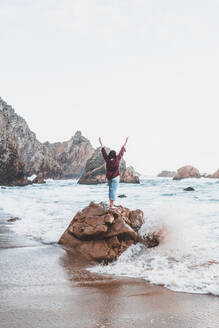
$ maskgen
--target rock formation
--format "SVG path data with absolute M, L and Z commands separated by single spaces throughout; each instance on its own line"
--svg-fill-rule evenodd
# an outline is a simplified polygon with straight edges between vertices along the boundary
M 19 158 L 17 149 L 15 144 L 6 141 L 0 140 L 0 185 L 13 186 L 23 186 L 28 184 L 28 182 L 24 172 L 24 164 L 20 158 Z
M 53 159 L 52 155 L 46 146 L 42 144 L 37 140 L 35 135 L 29 128 L 25 120 L 21 117 L 15 113 L 14 109 L 5 102 L 0 98 L 0 140 L 4 142 L 6 141 L 10 144 L 14 144 L 17 150 L 17 154 L 19 158 L 24 164 L 24 172 L 26 176 L 42 173 L 45 178 L 57 178 L 61 177 L 62 170 L 60 166 L 55 159 Z
M 185 191 L 194 191 L 196 190 L 192 187 L 188 187 L 186 188 L 182 189 Z
M 130 167 L 126 168 L 125 171 L 121 171 L 120 182 L 123 183 L 135 183 L 139 184 L 140 183 L 139 176 L 137 172 L 136 173 L 134 169 L 131 165 Z
M 188 165 L 189 166 L 184 166 L 177 170 L 177 174 L 173 177 L 173 180 L 178 180 L 188 178 L 199 178 L 201 177 L 200 173 L 198 169 L 192 166 Z
M 100 147 L 95 150 L 95 151 L 92 156 L 86 163 L 86 165 L 83 173 L 78 182 L 80 184 L 94 184 L 105 183 L 106 181 L 106 168 L 104 159 L 101 152 L 101 148 Z M 136 173 L 132 167 L 126 168 L 126 164 L 124 159 L 122 159 L 120 163 L 120 169 L 121 177 L 120 182 L 133 183 L 139 183 L 139 178 L 138 173 Z M 110 151 L 109 148 L 106 148 L 107 153 Z
M 119 206 L 114 209 L 109 209 L 105 204 L 96 204 L 91 202 L 89 206 L 85 208 L 80 212 L 77 213 L 66 230 L 60 238 L 59 243 L 68 247 L 76 249 L 86 259 L 100 262 L 104 261 L 106 263 L 116 260 L 121 253 L 125 251 L 128 247 L 140 241 L 150 247 L 158 246 L 159 242 L 154 235 L 153 237 L 149 236 L 144 239 L 138 235 L 138 232 L 143 223 L 143 212 L 140 210 L 131 211 L 127 208 Z
M 89 140 L 82 136 L 81 132 L 77 131 L 73 137 L 69 140 L 64 142 L 51 143 L 47 142 L 42 144 L 37 140 L 36 136 L 29 128 L 25 120 L 15 113 L 14 109 L 0 98 L 0 141 L 2 149 L 1 161 L 0 181 L 6 184 L 13 185 L 17 183 L 22 185 L 26 176 L 31 176 L 35 174 L 39 177 L 41 182 L 47 178 L 59 179 L 68 178 L 78 178 L 82 175 L 79 183 L 93 184 L 106 182 L 105 175 L 105 164 L 99 147 L 95 152 Z M 138 175 L 132 167 L 126 169 L 125 160 L 121 160 L 121 182 L 128 182 L 139 183 Z M 6 169 L 12 174 L 9 182 L 6 177 L 7 175 Z M 12 165 L 12 156 L 15 160 L 10 172 L 8 165 Z
M 209 178 L 217 178 L 218 180 L 219 176 L 219 169 L 211 175 L 206 176 Z
M 40 172 L 32 181 L 31 183 L 34 184 L 45 184 L 46 182 L 44 179 L 42 174 Z
M 46 142 L 44 145 L 48 147 L 52 154 L 54 159 L 57 161 L 62 169 L 62 178 L 76 178 L 80 177 L 83 171 L 87 161 L 93 154 L 94 150 L 89 140 L 82 136 L 81 132 L 77 131 L 73 137 L 69 140 L 65 142 L 61 142 L 53 143 Z
M 158 177 L 173 177 L 177 174 L 176 173 L 175 171 L 170 171 L 164 170 L 160 172 L 157 176 Z
M 94 151 L 89 141 L 81 135 L 81 132 L 77 131 L 76 133 L 69 141 L 51 144 L 47 142 L 43 144 L 38 141 L 35 134 L 30 130 L 25 120 L 15 113 L 14 109 L 0 98 L 0 141 L 2 145 L 2 148 L 4 143 L 4 154 L 12 152 L 9 148 L 13 146 L 13 153 L 17 152 L 16 170 L 18 170 L 18 160 L 23 164 L 23 176 L 30 176 L 34 174 L 43 178 L 53 178 L 55 179 L 79 177 L 84 169 L 87 159 L 91 156 Z M 7 175 L 7 172 L 5 172 L 6 166 L 2 166 L 0 179 Z M 20 185 L 20 183 L 16 173 L 14 181 L 17 180 Z

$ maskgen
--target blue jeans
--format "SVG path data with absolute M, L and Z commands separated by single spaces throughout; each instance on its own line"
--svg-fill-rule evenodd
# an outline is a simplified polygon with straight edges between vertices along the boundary
M 120 177 L 121 176 L 118 176 L 110 180 L 108 180 L 109 192 L 109 199 L 114 201 L 116 197 L 116 192 L 118 188 Z

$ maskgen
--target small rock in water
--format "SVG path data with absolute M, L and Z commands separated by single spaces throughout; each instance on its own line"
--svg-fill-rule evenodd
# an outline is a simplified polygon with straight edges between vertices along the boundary
M 22 219 L 18 217 L 14 217 L 7 220 L 9 222 L 13 222 L 21 220 Z
M 39 174 L 32 180 L 32 184 L 45 184 L 46 182 L 44 179 L 42 174 L 41 173 Z
M 122 194 L 117 196 L 120 198 L 124 198 L 128 197 L 124 194 Z
M 196 190 L 192 187 L 188 187 L 183 189 L 185 190 L 183 191 L 194 191 Z
M 5 187 L 1 187 L 1 189 L 8 189 Z

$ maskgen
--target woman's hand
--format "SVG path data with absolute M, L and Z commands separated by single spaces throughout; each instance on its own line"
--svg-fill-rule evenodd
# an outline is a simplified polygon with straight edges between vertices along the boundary
M 99 136 L 99 139 L 98 139 L 101 146 L 103 149 L 103 144 L 101 138 Z
M 124 146 L 125 147 L 127 143 L 129 138 L 127 137 L 125 141 Z

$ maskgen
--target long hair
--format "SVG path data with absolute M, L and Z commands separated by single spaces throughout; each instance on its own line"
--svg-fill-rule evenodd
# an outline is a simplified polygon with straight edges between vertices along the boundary
M 108 155 L 108 158 L 111 159 L 115 159 L 116 157 L 116 151 L 113 150 L 112 149 Z

